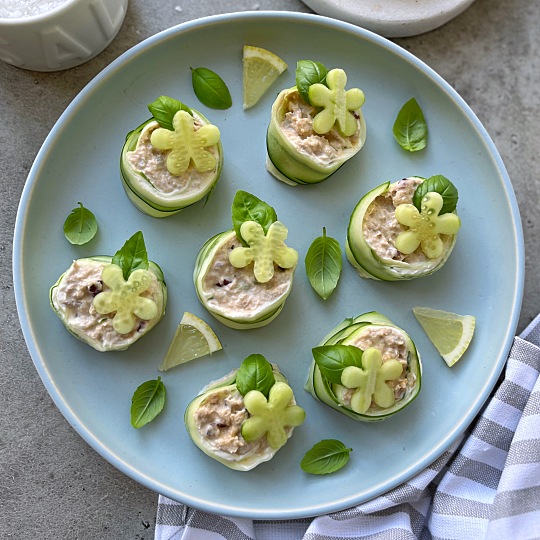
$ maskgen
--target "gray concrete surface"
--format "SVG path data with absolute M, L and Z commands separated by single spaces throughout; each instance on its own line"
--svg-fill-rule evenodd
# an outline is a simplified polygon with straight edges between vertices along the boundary
M 120 473 L 97 454 L 75 433 L 55 407 L 41 382 L 27 351 L 18 322 L 13 292 L 11 262 L 12 237 L 18 202 L 31 164 L 40 146 L 58 117 L 83 86 L 121 53 L 150 35 L 176 24 L 205 15 L 257 9 L 311 11 L 298 0 L 220 0 L 216 1 L 130 0 L 127 18 L 118 36 L 108 49 L 87 64 L 65 72 L 46 74 L 23 71 L 0 62 L 0 412 L 0 538 L 58 540 L 81 539 L 152 539 L 154 531 L 157 495 Z M 538 207 L 540 184 L 540 166 L 538 136 L 540 116 L 540 4 L 536 0 L 477 0 L 466 12 L 443 27 L 424 35 L 395 41 L 430 65 L 454 87 L 475 111 L 498 147 L 513 183 L 522 216 L 526 248 L 526 290 L 519 327 L 523 328 L 539 312 L 540 282 L 538 275 L 540 244 L 540 215 Z

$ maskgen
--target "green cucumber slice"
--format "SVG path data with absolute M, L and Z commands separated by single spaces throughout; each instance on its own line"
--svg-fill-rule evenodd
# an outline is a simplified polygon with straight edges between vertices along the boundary
M 234 244 L 240 247 L 242 243 L 237 239 L 234 229 L 220 233 L 209 239 L 201 248 L 196 259 L 193 277 L 195 289 L 200 302 L 217 320 L 234 329 L 252 329 L 267 325 L 279 315 L 291 290 L 295 268 L 284 270 L 279 270 L 268 283 L 257 283 L 253 277 L 249 284 L 245 282 L 245 270 L 234 268 L 224 256 L 228 245 Z M 278 292 L 266 300 L 253 301 L 254 309 L 242 309 L 234 307 L 239 298 L 240 294 L 245 295 L 248 291 L 255 299 L 262 294 L 272 293 L 277 290 Z M 214 272 L 218 258 L 221 264 L 218 281 L 209 286 L 206 279 Z M 232 284 L 231 289 L 223 289 Z M 244 286 L 249 287 L 243 290 L 239 288 Z M 224 294 L 219 294 L 222 289 Z
M 156 129 L 159 125 L 155 120 L 149 119 L 128 134 L 122 149 L 120 160 L 121 181 L 128 197 L 139 210 L 153 217 L 166 217 L 174 214 L 187 207 L 196 203 L 211 193 L 220 177 L 223 166 L 223 148 L 220 140 L 213 148 L 216 154 L 216 165 L 214 170 L 204 173 L 200 173 L 200 178 L 197 185 L 168 193 L 157 187 L 157 183 L 150 177 L 135 168 L 128 158 L 128 154 L 136 150 L 142 135 L 146 136 L 148 130 Z M 194 118 L 203 125 L 210 125 L 208 119 L 196 110 L 192 110 Z M 163 171 L 166 171 L 165 165 L 162 165 Z
M 101 273 L 101 281 L 108 289 L 101 292 L 94 297 L 92 304 L 93 308 L 101 315 L 108 315 L 113 314 L 113 327 L 115 331 L 123 335 L 130 333 L 138 324 L 137 318 L 146 321 L 154 319 L 158 313 L 157 303 L 151 298 L 144 295 L 150 289 L 155 278 L 150 271 L 141 268 L 131 272 L 128 278 L 124 279 L 122 268 L 116 264 L 111 264 L 104 267 Z
M 239 409 L 243 407 L 243 399 L 236 386 L 236 375 L 239 370 L 235 369 L 220 379 L 212 382 L 205 386 L 198 395 L 188 404 L 184 416 L 186 429 L 193 442 L 203 453 L 232 469 L 242 471 L 249 471 L 264 462 L 271 460 L 279 449 L 271 447 L 264 439 L 254 443 L 250 446 L 244 446 L 246 442 L 240 434 L 235 434 L 237 444 L 242 447 L 242 452 L 232 451 L 232 449 L 222 448 L 212 440 L 212 434 L 206 435 L 203 429 L 199 429 L 196 417 L 198 410 L 212 398 L 219 402 L 223 396 L 229 396 L 233 398 Z M 287 383 L 286 379 L 277 366 L 272 364 L 274 374 L 276 382 Z M 294 425 L 287 429 L 287 439 L 291 437 L 294 430 Z M 292 403 L 297 404 L 293 397 Z
M 340 155 L 325 163 L 318 159 L 313 155 L 299 149 L 283 129 L 283 122 L 288 109 L 290 100 L 300 100 L 304 103 L 297 90 L 294 86 L 280 92 L 272 107 L 271 116 L 267 132 L 267 169 L 274 177 L 290 185 L 319 183 L 327 179 L 360 150 L 365 143 L 366 129 L 364 118 L 360 109 L 354 112 L 357 116 L 357 133 L 348 139 L 350 146 L 343 149 Z
M 284 382 L 276 381 L 270 390 L 268 398 L 261 392 L 257 390 L 251 390 L 244 397 L 244 404 L 251 416 L 242 424 L 241 434 L 247 442 L 253 442 L 265 436 L 269 445 L 276 450 L 282 447 L 287 441 L 289 437 L 289 428 L 296 427 L 302 424 L 305 419 L 305 411 L 300 407 L 292 403 L 294 399 L 292 388 Z
M 363 92 L 357 88 L 345 90 L 347 79 L 346 73 L 341 69 L 333 69 L 326 74 L 326 84 L 317 83 L 310 86 L 308 92 L 309 103 L 324 109 L 317 113 L 313 120 L 313 128 L 316 133 L 327 133 L 336 125 L 340 132 L 346 136 L 351 136 L 357 131 L 357 120 L 352 111 L 359 111 L 365 100 Z
M 253 262 L 253 273 L 257 283 L 267 283 L 274 277 L 276 266 L 283 269 L 288 269 L 296 267 L 298 260 L 298 252 L 284 244 L 288 234 L 288 230 L 281 222 L 276 221 L 270 225 L 266 234 L 261 224 L 253 221 L 244 221 L 240 228 L 240 236 L 250 247 L 241 246 L 230 252 L 229 261 L 235 268 L 244 268 Z
M 347 258 L 361 277 L 387 281 L 400 281 L 423 277 L 433 273 L 442 267 L 450 255 L 456 243 L 457 235 L 452 235 L 447 243 L 441 256 L 435 259 L 413 261 L 409 262 L 397 260 L 379 255 L 369 244 L 364 235 L 363 227 L 366 214 L 371 205 L 379 196 L 383 196 L 395 187 L 397 183 L 392 184 L 386 182 L 369 191 L 358 203 L 351 214 L 348 229 L 345 249 Z M 417 177 L 409 177 L 413 179 L 424 180 Z
M 351 392 L 343 385 L 332 383 L 325 378 L 314 361 L 311 362 L 305 386 L 305 390 L 312 394 L 312 396 L 339 412 L 355 420 L 368 422 L 379 421 L 394 415 L 410 404 L 417 396 L 421 389 L 422 367 L 420 356 L 413 341 L 405 331 L 394 324 L 385 316 L 377 312 L 370 312 L 348 319 L 337 325 L 318 345 L 353 345 L 365 332 L 380 331 L 389 328 L 393 331 L 398 332 L 407 350 L 407 365 L 403 376 L 408 382 L 402 396 L 389 407 L 384 408 L 373 405 L 363 413 L 354 412 L 350 404 L 350 398 Z
M 161 268 L 155 263 L 150 261 L 148 270 L 153 277 L 153 283 L 148 293 L 157 305 L 157 315 L 148 321 L 142 320 L 132 331 L 126 334 L 120 334 L 114 330 L 112 321 L 114 314 L 102 315 L 90 309 L 94 296 L 99 292 L 101 271 L 112 262 L 112 257 L 106 256 L 94 256 L 94 257 L 78 259 L 60 276 L 55 284 L 51 287 L 49 295 L 50 305 L 66 328 L 71 334 L 100 352 L 125 350 L 155 327 L 164 315 L 167 302 L 167 289 Z M 81 295 L 76 299 L 69 297 L 77 289 Z M 81 281 L 76 281 L 79 274 Z

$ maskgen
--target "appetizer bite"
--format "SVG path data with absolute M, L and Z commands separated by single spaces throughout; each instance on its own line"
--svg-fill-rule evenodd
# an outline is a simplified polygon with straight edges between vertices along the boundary
M 223 154 L 219 129 L 213 125 L 199 112 L 172 98 L 162 96 L 148 107 L 153 117 L 128 134 L 122 150 L 120 164 L 122 183 L 129 198 L 138 209 L 152 217 L 167 217 L 197 202 L 209 194 L 215 186 L 221 174 L 223 162 Z
M 185 425 L 192 440 L 204 453 L 233 470 L 247 471 L 272 458 L 279 449 L 283 447 L 292 435 L 294 428 L 302 424 L 305 418 L 305 411 L 297 405 L 292 390 L 276 365 L 270 364 L 261 354 L 253 354 L 245 359 L 240 367 L 222 378 L 207 385 L 188 406 L 185 413 Z
M 353 318 L 347 319 L 333 329 L 313 351 L 313 359 L 305 387 L 314 397 L 345 415 L 360 421 L 378 421 L 389 417 L 400 411 L 413 401 L 420 391 L 422 367 L 420 357 L 413 342 L 406 332 L 392 323 L 388 318 L 376 312 L 370 312 Z
M 347 233 L 346 251 L 348 259 L 362 277 L 388 281 L 406 280 L 425 276 L 433 273 L 442 267 L 452 252 L 460 225 L 460 220 L 456 213 L 458 193 L 454 185 L 441 174 L 427 179 L 419 177 L 409 177 L 392 184 L 385 182 L 365 195 L 356 206 L 351 216 Z
M 132 236 L 114 256 L 98 256 L 76 260 L 59 278 L 50 290 L 50 302 L 51 306 L 67 329 L 76 337 L 100 352 L 125 350 L 152 329 L 163 318 L 167 301 L 167 290 L 163 274 L 158 265 L 148 259 L 142 233 L 139 232 Z
M 233 230 L 223 232 L 209 239 L 202 247 L 197 257 L 194 272 L 194 282 L 197 294 L 201 302 L 216 319 L 231 328 L 242 329 L 262 327 L 274 320 L 281 311 L 291 290 L 294 274 L 298 260 L 298 252 L 284 244 L 288 234 L 286 226 L 278 220 L 274 209 L 256 197 L 244 191 L 237 191 L 232 206 Z
M 305 184 L 312 184 L 324 181 L 362 148 L 366 138 L 366 126 L 361 110 L 364 100 L 364 93 L 359 88 L 345 89 L 347 78 L 345 71 L 341 69 L 332 69 L 329 73 L 321 63 L 307 61 L 300 61 L 296 71 L 296 86 L 282 91 L 273 104 L 270 122 L 267 132 L 267 170 L 276 178 L 290 185 Z

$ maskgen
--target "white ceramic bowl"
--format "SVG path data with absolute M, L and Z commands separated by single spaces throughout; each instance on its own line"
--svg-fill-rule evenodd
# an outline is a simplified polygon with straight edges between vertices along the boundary
M 474 0 L 347 0 L 303 0 L 305 4 L 319 14 L 349 22 L 388 38 L 408 37 L 428 32 L 445 24 L 460 14 L 472 4 Z
M 21 68 L 38 71 L 57 71 L 77 66 L 89 60 L 101 52 L 113 40 L 120 28 L 125 17 L 128 0 L 65 0 L 65 2 L 52 10 L 36 15 L 17 18 L 0 18 L 0 60 Z

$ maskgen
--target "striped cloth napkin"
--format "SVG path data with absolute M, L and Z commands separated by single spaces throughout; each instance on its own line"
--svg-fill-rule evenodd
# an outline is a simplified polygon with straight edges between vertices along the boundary
M 509 540 L 540 539 L 540 314 L 514 342 L 509 355 L 504 378 L 491 399 L 469 431 L 430 466 L 407 482 L 379 497 L 361 505 L 328 515 L 301 520 L 263 521 L 223 517 L 190 508 L 159 495 L 155 540 L 270 540 L 415 539 Z

